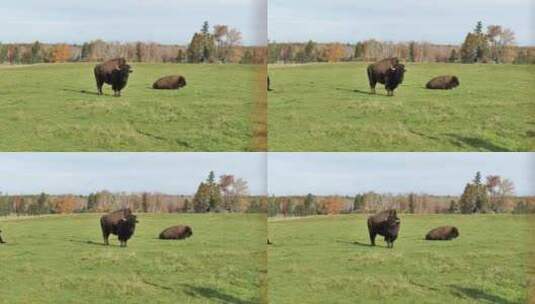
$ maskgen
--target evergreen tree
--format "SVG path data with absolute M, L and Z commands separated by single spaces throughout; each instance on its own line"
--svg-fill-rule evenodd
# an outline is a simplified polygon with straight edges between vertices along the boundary
M 39 196 L 37 200 L 37 213 L 39 214 L 43 214 L 48 213 L 47 206 L 48 197 L 47 196 L 43 191 Z
M 416 198 L 414 193 L 410 193 L 409 196 L 409 213 L 414 214 L 416 210 Z
M 458 58 L 458 55 L 456 50 L 454 49 L 453 48 L 450 54 L 450 56 L 448 60 L 450 63 L 454 63 L 457 62 Z
M 364 60 L 365 54 L 365 44 L 361 42 L 358 42 L 355 47 L 355 51 L 354 58 L 357 60 Z
M 202 26 L 201 31 L 202 34 L 205 35 L 209 34 L 209 25 L 208 21 L 205 21 Z
M 482 176 L 480 172 L 481 171 L 477 171 L 475 176 L 473 182 L 476 186 L 478 186 L 482 185 Z
M 41 47 L 41 43 L 40 45 L 39 41 L 35 41 L 31 49 L 31 63 L 37 63 L 42 62 Z
M 211 185 L 213 185 L 215 182 L 215 175 L 214 171 L 210 171 L 209 174 L 209 175 L 206 181 Z
M 84 60 L 88 60 L 90 56 L 91 52 L 91 44 L 86 42 L 82 45 L 81 55 L 81 59 Z
M 464 42 L 461 47 L 461 59 L 463 63 L 473 63 L 477 61 L 478 56 L 477 52 L 478 42 L 478 38 L 475 34 L 471 33 L 468 33 L 466 37 Z
M 195 33 L 193 36 L 189 46 L 188 47 L 187 52 L 188 62 L 193 63 L 198 63 L 202 61 L 204 57 L 204 39 L 203 35 L 199 33 Z
M 415 62 L 416 60 L 416 44 L 413 40 L 409 45 L 409 61 L 411 62 Z
M 474 30 L 474 33 L 477 34 L 483 34 L 483 26 L 482 21 L 478 21 Z
M 311 62 L 315 61 L 315 56 L 314 52 L 316 47 L 316 44 L 311 40 L 309 40 L 305 46 L 304 51 L 304 62 Z
M 353 211 L 357 212 L 361 212 L 364 208 L 364 195 L 360 194 L 357 194 L 354 199 L 353 206 Z
M 86 207 L 88 211 L 92 211 L 96 210 L 97 204 L 97 195 L 93 193 L 90 193 L 87 200 L 87 207 Z
M 142 200 L 141 204 L 142 210 L 144 213 L 147 213 L 149 209 L 148 194 L 149 193 L 144 192 L 142 195 Z
M 7 46 L 3 45 L 0 42 L 0 64 L 6 61 L 7 59 L 7 54 L 8 50 Z
M 193 199 L 193 208 L 196 213 L 202 213 L 210 211 L 210 205 L 211 201 L 210 188 L 206 183 L 202 182 L 201 182 L 198 187 L 197 191 Z
M 314 196 L 310 193 L 305 197 L 303 205 L 305 210 L 306 211 L 304 211 L 306 215 L 310 215 L 315 214 L 315 200 Z

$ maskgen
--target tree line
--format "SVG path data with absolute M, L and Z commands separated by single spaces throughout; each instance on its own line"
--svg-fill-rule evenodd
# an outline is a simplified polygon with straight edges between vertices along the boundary
M 296 196 L 268 197 L 267 216 L 303 216 L 358 213 L 374 213 L 384 210 L 393 208 L 403 213 L 422 214 L 447 213 L 471 214 L 478 213 L 512 213 L 516 214 L 535 213 L 535 197 L 519 197 L 514 195 L 514 183 L 508 179 L 497 175 L 489 175 L 484 180 L 478 171 L 473 180 L 466 185 L 464 190 L 460 196 L 440 196 L 414 193 L 404 194 L 384 194 L 373 192 L 360 193 L 354 196 L 317 196 L 310 194 L 303 196 Z
M 371 39 L 354 43 L 317 43 L 311 40 L 306 43 L 279 43 L 273 42 L 268 44 L 268 63 L 299 63 L 322 62 L 357 61 L 375 61 L 390 57 L 396 57 L 408 62 L 434 62 L 457 63 L 500 63 L 535 64 L 535 47 L 520 47 L 515 45 L 515 35 L 513 31 L 498 25 L 489 25 L 484 32 L 482 21 L 478 22 L 474 30 L 467 34 L 461 45 L 444 45 L 413 41 L 407 42 L 387 42 Z
M 62 214 L 94 212 L 108 212 L 123 208 L 130 208 L 135 212 L 158 213 L 190 213 L 223 212 L 264 213 L 266 204 L 265 198 L 249 195 L 247 181 L 232 175 L 221 175 L 217 181 L 214 172 L 210 172 L 208 178 L 200 183 L 194 195 L 175 195 L 160 193 L 150 193 L 146 192 L 138 193 L 113 193 L 105 190 L 85 195 L 75 195 L 71 194 L 59 195 L 52 195 L 44 193 L 33 195 L 18 195 L 0 194 L 0 216 L 13 215 L 29 215 Z
M 154 213 L 205 213 L 209 212 L 266 213 L 270 216 L 302 216 L 355 213 L 375 213 L 382 210 L 394 208 L 400 212 L 417 214 L 450 213 L 470 214 L 479 213 L 535 213 L 535 197 L 520 197 L 515 195 L 514 183 L 508 179 L 497 175 L 489 175 L 484 179 L 478 171 L 473 180 L 467 183 L 461 196 L 439 196 L 422 193 L 397 194 L 368 192 L 360 193 L 353 196 L 317 196 L 310 194 L 303 196 L 258 196 L 250 195 L 246 181 L 233 175 L 221 175 L 218 179 L 212 170 L 206 179 L 199 184 L 194 195 L 174 195 L 159 193 L 112 193 L 108 191 L 101 191 L 87 195 L 51 195 L 44 193 L 36 195 L 0 195 L 0 216 L 11 215 L 27 215 L 60 214 L 95 212 L 107 212 L 127 207 L 137 212 Z
M 133 62 L 145 62 L 158 63 L 162 62 L 183 63 L 231 63 L 254 64 L 265 63 L 266 51 L 265 47 L 242 45 L 242 35 L 240 31 L 225 25 L 214 25 L 211 31 L 208 22 L 204 22 L 200 31 L 193 34 L 191 41 L 188 45 L 169 45 L 147 42 L 107 42 L 99 39 L 81 44 L 68 44 L 64 43 L 48 44 L 37 41 L 30 43 L 16 43 L 0 44 L 0 63 L 19 64 L 53 63 L 72 62 L 93 62 L 122 57 Z

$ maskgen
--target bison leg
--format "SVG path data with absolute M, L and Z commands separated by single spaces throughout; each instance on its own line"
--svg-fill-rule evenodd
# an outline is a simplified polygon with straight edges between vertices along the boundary
M 377 82 L 377 81 L 374 74 L 372 69 L 368 68 L 367 74 L 368 72 L 369 83 L 371 91 L 371 94 L 376 94 L 376 90 L 375 89 Z
M 375 246 L 375 243 L 376 233 L 375 233 L 371 231 L 369 233 L 370 236 L 371 246 Z
M 97 85 L 98 95 L 103 95 L 102 89 L 104 82 L 102 80 L 98 79 L 97 79 L 96 83 Z
M 107 232 L 103 232 L 103 237 L 104 243 L 105 245 L 109 245 L 109 233 Z

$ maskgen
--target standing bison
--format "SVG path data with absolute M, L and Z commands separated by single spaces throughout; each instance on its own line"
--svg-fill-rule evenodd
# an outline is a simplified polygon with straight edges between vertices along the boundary
M 456 227 L 452 226 L 442 226 L 437 228 L 436 228 L 428 232 L 425 238 L 427 240 L 451 240 L 458 237 L 459 235 L 459 231 Z
M 460 82 L 458 78 L 459 77 L 446 75 L 447 76 L 439 76 L 432 79 L 426 84 L 426 88 L 429 89 L 438 89 L 447 90 L 452 89 L 460 85 Z
M 368 66 L 367 71 L 370 86 L 371 90 L 371 94 L 376 94 L 375 88 L 377 83 L 384 84 L 387 91 L 388 96 L 394 96 L 394 90 L 403 82 L 404 74 L 406 70 L 404 65 L 399 63 L 399 60 L 396 58 L 388 58 L 377 62 Z
M 393 248 L 393 244 L 397 237 L 399 232 L 400 226 L 400 220 L 397 216 L 396 210 L 387 210 L 369 217 L 367 222 L 371 244 L 373 246 L 375 246 L 375 239 L 376 235 L 384 236 L 384 239 L 387 243 L 387 248 Z
M 132 73 L 130 66 L 126 64 L 126 60 L 123 58 L 115 58 L 102 63 L 95 66 L 94 71 L 98 92 L 99 96 L 103 94 L 102 87 L 104 83 L 111 85 L 114 91 L 114 96 L 120 96 L 120 92 L 126 85 L 128 78 L 128 74 Z
M 7 243 L 2 239 L 1 234 L 2 231 L 0 229 L 0 244 L 2 244 Z
M 166 76 L 159 79 L 153 84 L 153 89 L 179 89 L 186 86 L 186 81 L 184 77 L 179 75 L 173 75 L 169 76 Z
M 174 226 L 167 228 L 159 234 L 159 239 L 166 240 L 180 240 L 185 239 L 193 235 L 192 229 L 188 226 L 182 225 L 177 225 L 179 226 Z
M 131 209 L 121 209 L 102 216 L 100 220 L 104 242 L 105 245 L 109 245 L 108 239 L 110 234 L 117 235 L 120 242 L 121 247 L 127 247 L 127 241 L 131 238 L 134 233 L 136 225 L 138 222 L 136 216 L 132 214 Z

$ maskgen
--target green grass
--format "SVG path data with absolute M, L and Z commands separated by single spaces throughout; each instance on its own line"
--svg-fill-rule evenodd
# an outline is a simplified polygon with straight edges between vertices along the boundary
M 400 236 L 392 249 L 387 249 L 382 238 L 377 239 L 377 247 L 370 247 L 365 215 L 351 215 L 347 216 L 317 217 L 289 220 L 270 220 L 269 225 L 270 236 L 274 244 L 268 248 L 268 279 L 270 302 L 274 304 L 291 303 L 424 303 L 428 304 L 459 303 L 499 303 L 504 304 L 525 303 L 527 299 L 527 263 L 529 254 L 534 254 L 534 247 L 528 241 L 535 231 L 533 226 L 529 227 L 527 216 L 495 215 L 468 216 L 454 215 L 402 215 Z M 422 240 L 429 229 L 445 224 L 456 225 L 460 231 L 460 237 L 452 241 L 434 242 Z
M 46 64 L 31 66 L 0 66 L 0 151 L 246 151 L 252 149 L 253 134 L 252 119 L 256 73 L 256 66 L 239 65 L 141 64 L 132 64 L 134 70 L 121 98 L 115 98 L 110 86 L 105 85 L 104 92 L 107 96 L 97 96 L 93 71 L 94 63 L 81 64 Z M 151 89 L 152 84 L 157 78 L 171 74 L 183 74 L 187 80 L 187 86 L 179 91 L 164 91 Z
M 239 304 L 260 303 L 260 298 L 265 297 L 266 249 L 265 242 L 266 226 L 265 215 L 158 215 L 140 214 L 136 232 L 126 248 L 120 248 L 115 236 L 108 247 L 103 246 L 99 223 L 99 214 L 72 216 L 54 216 L 31 219 L 0 219 L 0 227 L 8 244 L 0 246 L 0 303 L 38 303 L 205 303 L 235 303 Z M 182 241 L 160 241 L 156 237 L 163 228 L 176 224 L 189 224 L 193 230 L 192 238 Z
M 369 95 L 369 86 L 365 71 L 368 63 L 342 63 L 338 64 L 316 64 L 296 66 L 269 66 L 273 91 L 269 93 L 269 150 L 275 151 L 535 151 L 535 85 L 535 65 L 516 65 L 408 64 L 404 83 L 395 91 L 396 97 L 385 96 L 384 86 L 378 86 L 378 95 Z M 436 75 L 453 74 L 460 78 L 461 86 L 451 91 L 434 91 L 424 89 L 426 82 Z

